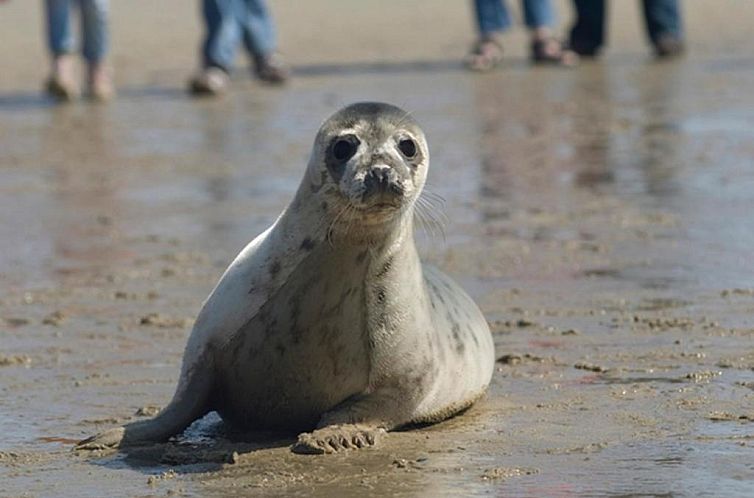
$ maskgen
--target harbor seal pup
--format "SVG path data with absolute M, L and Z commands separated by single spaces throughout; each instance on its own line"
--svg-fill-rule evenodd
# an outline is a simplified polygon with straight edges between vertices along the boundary
M 305 175 L 293 200 L 271 227 L 252 241 L 229 266 L 199 313 L 185 351 L 179 383 L 171 403 L 153 419 L 132 423 L 82 441 L 78 448 L 120 447 L 167 440 L 213 409 L 232 426 L 247 429 L 304 431 L 292 449 L 297 452 L 322 453 L 373 445 L 384 432 L 408 424 L 437 422 L 468 408 L 484 393 L 493 373 L 494 345 L 486 320 L 471 298 L 445 274 L 421 263 L 414 242 L 414 209 L 428 173 L 429 153 L 424 134 L 411 115 L 394 106 L 380 103 L 357 103 L 341 109 L 324 123 L 317 134 Z

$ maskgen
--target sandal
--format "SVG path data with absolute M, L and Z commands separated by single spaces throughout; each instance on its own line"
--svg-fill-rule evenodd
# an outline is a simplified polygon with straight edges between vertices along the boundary
M 558 65 L 568 67 L 572 67 L 578 64 L 578 55 L 573 51 L 567 48 L 555 38 L 549 38 L 542 40 L 534 40 L 531 44 L 531 58 L 534 63 L 546 65 Z
M 474 71 L 483 72 L 489 71 L 499 65 L 503 59 L 503 47 L 497 40 L 490 38 L 482 38 L 474 44 L 471 51 L 466 57 L 464 61 L 467 68 Z

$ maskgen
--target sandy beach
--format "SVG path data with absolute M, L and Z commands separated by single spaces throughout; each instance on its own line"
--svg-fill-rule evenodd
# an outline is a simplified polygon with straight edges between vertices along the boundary
M 130 0 L 112 2 L 113 61 L 119 96 L 110 104 L 55 104 L 40 92 L 49 66 L 42 37 L 41 2 L 14 0 L 0 4 L 0 232 L 0 497 L 200 496 L 678 496 L 754 496 L 754 57 L 751 53 L 754 2 L 688 0 L 683 3 L 689 50 L 683 59 L 659 63 L 652 58 L 636 2 L 612 2 L 609 46 L 602 57 L 573 69 L 530 66 L 525 31 L 518 25 L 505 39 L 507 61 L 491 74 L 470 74 L 460 64 L 474 37 L 467 2 L 272 1 L 282 52 L 293 68 L 293 80 L 279 89 L 252 79 L 241 56 L 229 94 L 217 100 L 194 100 L 185 93 L 186 80 L 196 68 L 201 26 L 195 2 Z M 389 101 L 410 110 L 426 131 L 432 158 L 427 189 L 444 198 L 444 230 L 417 233 L 421 256 L 458 280 L 481 307 L 493 329 L 499 361 L 487 397 L 466 413 L 438 425 L 388 434 L 379 448 L 328 456 L 293 455 L 289 449 L 295 435 L 230 433 L 212 413 L 174 441 L 126 452 L 75 452 L 74 441 L 110 427 L 155 414 L 172 396 L 186 339 L 202 302 L 237 251 L 274 220 L 296 192 L 319 123 L 341 106 L 359 100 Z M 561 34 L 571 18 L 569 2 L 559 1 Z

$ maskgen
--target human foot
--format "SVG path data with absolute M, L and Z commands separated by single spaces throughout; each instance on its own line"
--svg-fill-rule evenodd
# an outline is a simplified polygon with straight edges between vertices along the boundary
M 658 58 L 672 58 L 681 56 L 685 50 L 685 45 L 681 39 L 674 35 L 669 34 L 659 35 L 654 44 L 655 53 Z
M 489 71 L 499 65 L 503 59 L 503 48 L 501 43 L 494 37 L 482 37 L 474 44 L 470 52 L 466 57 L 464 61 L 467 68 L 474 71 L 483 72 Z
M 200 96 L 217 96 L 226 93 L 229 82 L 229 77 L 228 73 L 219 67 L 210 66 L 203 69 L 189 81 L 189 89 L 190 93 Z
M 288 80 L 290 76 L 290 72 L 287 66 L 277 54 L 272 54 L 267 56 L 261 56 L 255 57 L 254 66 L 254 73 L 259 80 L 272 84 L 281 84 Z
M 76 97 L 78 90 L 74 76 L 74 61 L 71 55 L 66 54 L 54 57 L 50 76 L 46 81 L 45 86 L 47 93 L 58 100 L 63 101 L 71 101 Z
M 103 102 L 111 100 L 115 95 L 115 90 L 112 79 L 111 71 L 109 67 L 103 63 L 93 63 L 89 65 L 88 80 L 88 94 L 90 98 L 96 101 Z
M 534 63 L 546 65 L 558 65 L 568 67 L 572 67 L 578 64 L 579 57 L 577 53 L 564 47 L 563 44 L 553 37 L 546 38 L 536 38 L 531 41 L 531 58 Z

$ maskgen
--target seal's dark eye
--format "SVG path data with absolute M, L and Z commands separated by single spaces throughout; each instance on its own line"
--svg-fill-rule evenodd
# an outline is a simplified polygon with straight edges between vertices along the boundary
M 410 159 L 415 157 L 417 150 L 416 143 L 411 139 L 403 139 L 399 141 L 398 146 L 399 149 L 404 156 Z
M 354 136 L 347 136 L 345 137 L 341 137 L 335 140 L 331 148 L 333 158 L 340 162 L 344 162 L 353 157 L 356 152 L 360 141 Z

